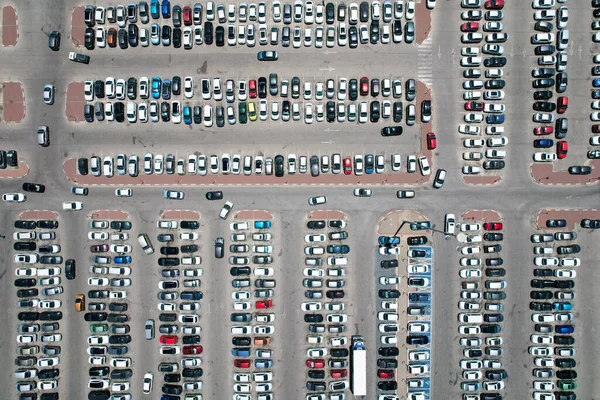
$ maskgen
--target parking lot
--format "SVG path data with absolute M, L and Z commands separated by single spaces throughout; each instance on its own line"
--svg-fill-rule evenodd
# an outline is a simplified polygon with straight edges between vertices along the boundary
M 256 21 L 240 19 L 240 3 L 235 3 L 236 21 L 229 19 L 229 4 L 223 4 L 225 22 L 219 22 L 220 4 L 215 4 L 214 44 L 206 44 L 206 2 L 201 25 L 193 22 L 193 4 L 170 4 L 171 18 L 151 17 L 146 24 L 137 8 L 138 46 L 131 44 L 132 21 L 93 23 L 94 49 L 86 48 L 85 5 L 65 0 L 51 6 L 27 1 L 16 5 L 20 34 L 17 45 L 0 49 L 6 67 L 4 82 L 18 82 L 23 90 L 24 119 L 1 130 L 0 178 L 2 182 L 0 256 L 5 262 L 2 299 L 10 305 L 0 321 L 4 322 L 2 358 L 15 361 L 0 381 L 15 398 L 59 398 L 127 398 L 173 396 L 181 398 L 348 399 L 357 387 L 353 342 L 365 343 L 367 397 L 383 400 L 538 398 L 591 398 L 600 390 L 590 371 L 597 369 L 594 335 L 597 317 L 594 290 L 597 230 L 581 227 L 581 219 L 598 219 L 595 114 L 596 16 L 589 2 L 554 2 L 546 9 L 515 1 L 496 11 L 483 0 L 471 8 L 438 0 L 434 12 L 427 11 L 425 0 L 415 4 L 414 18 L 407 0 L 400 17 L 382 1 L 379 9 L 369 2 L 367 19 L 353 24 L 354 5 L 334 3 L 333 23 L 327 23 L 326 3 L 319 23 L 319 2 L 313 3 L 314 22 L 304 1 L 300 21 L 294 21 L 294 2 L 289 23 L 273 21 L 271 3 L 266 4 L 264 24 L 257 4 Z M 536 46 L 551 45 L 568 28 L 569 45 L 546 56 L 567 57 L 568 88 L 556 91 L 561 66 L 539 63 Z M 555 16 L 539 25 L 534 12 L 569 7 L 569 25 L 560 27 Z M 568 140 L 568 156 L 550 163 L 533 161 L 535 151 L 556 154 L 557 141 Z M 169 45 L 152 44 L 152 24 L 171 32 Z M 40 126 L 49 126 L 49 147 L 38 146 L 32 136 Z M 60 51 L 48 49 L 48 36 L 53 29 L 62 32 Z M 439 167 L 448 172 L 442 191 L 430 187 Z M 554 137 L 560 118 L 570 119 L 567 138 Z M 467 123 L 481 127 L 476 139 L 456 130 Z M 71 50 L 91 56 L 87 65 L 67 60 Z M 123 110 L 123 122 L 109 121 L 108 104 Z M 531 243 L 531 234 L 553 234 L 550 245 Z M 257 52 L 277 50 L 278 61 L 258 61 Z M 499 173 L 485 169 L 484 161 L 506 161 Z M 559 246 L 580 245 L 578 254 L 559 255 Z M 466 21 L 461 13 L 481 9 L 482 20 Z M 480 43 L 462 43 L 463 34 L 482 33 Z M 383 127 L 401 126 L 400 136 L 381 136 Z M 372 44 L 373 14 L 380 11 L 378 37 Z M 464 80 L 481 80 L 484 88 L 463 90 Z M 484 65 L 489 57 L 506 57 L 506 66 Z M 429 228 L 412 232 L 410 222 L 431 221 Z M 532 81 L 552 78 L 554 85 L 532 89 Z M 455 215 L 455 234 L 447 232 L 446 214 Z M 14 225 L 15 221 L 59 221 L 55 230 L 48 223 Z M 479 57 L 482 65 L 461 65 L 462 57 Z M 565 227 L 547 228 L 547 219 L 566 220 Z M 415 79 L 416 97 L 407 100 L 409 79 Z M 464 160 L 464 152 L 481 152 L 482 160 Z M 484 115 L 481 123 L 464 121 L 469 113 Z M 503 45 L 503 54 L 487 54 L 489 45 Z M 552 135 L 537 135 L 536 127 L 554 127 Z M 408 44 L 406 30 L 414 22 L 415 40 Z M 463 174 L 463 166 L 481 167 L 479 174 Z M 461 25 L 470 21 L 481 25 L 472 33 Z M 486 121 L 493 115 L 505 115 L 503 124 Z M 93 81 L 94 95 L 86 97 L 86 81 Z M 495 136 L 483 132 L 497 126 L 506 129 Z M 465 93 L 479 90 L 482 98 L 465 99 Z M 357 28 L 358 45 L 351 46 L 352 26 Z M 127 109 L 136 109 L 135 122 L 126 120 Z M 181 6 L 181 28 L 176 23 L 175 6 Z M 326 197 L 326 204 L 312 205 L 310 198 Z M 53 101 L 46 99 L 45 85 L 52 85 Z M 382 268 L 382 261 L 398 261 L 398 267 Z M 306 224 L 320 221 L 326 226 L 314 230 Z M 553 33 L 554 39 L 535 38 L 531 35 Z M 431 98 L 431 120 L 423 111 Z M 575 231 L 576 239 L 554 236 Z M 125 31 L 127 50 L 118 46 Z M 365 25 L 369 43 L 360 42 Z M 393 95 L 398 80 L 403 93 Z M 77 273 L 69 279 L 73 259 Z M 248 85 L 245 101 L 239 89 Z M 234 26 L 235 46 L 228 27 Z

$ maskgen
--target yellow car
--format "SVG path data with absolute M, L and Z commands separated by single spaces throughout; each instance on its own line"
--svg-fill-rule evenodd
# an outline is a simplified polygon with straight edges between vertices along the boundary
M 255 104 L 254 102 L 249 102 L 248 105 L 248 114 L 250 121 L 255 121 L 257 120 L 257 116 Z
M 85 296 L 82 294 L 80 294 L 76 296 L 75 304 L 75 308 L 77 312 L 85 311 L 86 307 L 85 306 Z

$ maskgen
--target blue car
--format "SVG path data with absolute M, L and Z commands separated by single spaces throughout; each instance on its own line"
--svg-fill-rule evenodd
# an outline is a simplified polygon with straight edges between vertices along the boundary
M 600 87 L 600 78 L 595 78 L 593 81 L 593 87 Z
M 380 245 L 395 245 L 400 244 L 400 238 L 396 236 L 379 236 L 378 241 Z
M 189 106 L 185 106 L 183 109 L 183 119 L 185 124 L 191 125 L 192 121 L 191 111 L 191 107 Z
M 430 221 L 416 221 L 411 223 L 410 224 L 410 229 L 413 230 L 424 230 L 429 229 L 433 226 L 432 225 Z
M 150 12 L 153 19 L 157 19 L 160 18 L 160 8 L 159 1 L 157 0 L 151 0 L 150 8 Z
M 185 292 L 181 292 L 180 296 L 181 300 L 201 300 L 203 297 L 203 293 L 200 291 L 183 291 Z
M 568 302 L 557 302 L 553 303 L 553 308 L 554 310 L 567 311 L 572 310 L 572 304 Z
M 162 17 L 165 18 L 170 18 L 171 16 L 171 8 L 169 0 L 163 0 L 162 3 Z
M 255 367 L 258 368 L 271 368 L 273 364 L 272 360 L 270 359 L 255 359 Z
M 153 77 L 152 80 L 152 97 L 155 99 L 160 99 L 161 91 L 161 85 L 162 83 L 161 78 L 157 77 Z
M 486 122 L 489 124 L 500 124 L 504 123 L 505 119 L 504 115 L 489 115 L 488 117 L 487 115 Z
M 374 171 L 374 165 L 375 161 L 374 160 L 374 156 L 371 154 L 367 154 L 365 157 L 365 164 L 364 162 L 365 168 L 365 173 L 368 174 L 372 174 Z
M 169 79 L 165 79 L 162 85 L 162 98 L 165 100 L 169 100 L 171 97 L 171 82 Z
M 332 254 L 345 254 L 349 253 L 350 249 L 348 245 L 338 245 L 336 246 L 332 245 L 328 245 L 326 251 L 327 249 L 327 253 Z
M 534 140 L 534 147 L 537 148 L 549 148 L 554 146 L 554 143 L 552 139 L 538 139 Z
M 114 257 L 114 263 L 117 264 L 130 264 L 132 259 L 131 258 L 130 256 L 116 256 L 118 257 Z
M 254 224 L 255 229 L 267 229 L 271 228 L 271 221 L 267 220 L 262 220 L 258 221 L 255 221 Z
M 235 357 L 250 357 L 250 348 L 233 348 L 232 351 L 232 355 Z
M 574 326 L 570 325 L 559 325 L 555 326 L 555 333 L 562 334 L 570 334 L 574 333 Z

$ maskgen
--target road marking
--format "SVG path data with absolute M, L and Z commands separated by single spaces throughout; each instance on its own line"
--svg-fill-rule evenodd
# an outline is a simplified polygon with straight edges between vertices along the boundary
M 430 36 L 418 46 L 418 54 L 417 58 L 418 70 L 417 78 L 428 86 L 432 86 L 432 37 Z M 438 58 L 440 53 L 438 49 Z

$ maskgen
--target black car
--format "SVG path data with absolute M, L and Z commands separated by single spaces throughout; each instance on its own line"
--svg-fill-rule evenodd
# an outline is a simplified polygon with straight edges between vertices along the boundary
M 589 219 L 582 219 L 580 223 L 580 225 L 582 228 L 591 229 L 600 229 L 600 218 L 599 220 Z
M 393 368 L 397 368 L 398 364 L 398 361 L 394 359 L 378 359 L 377 362 L 377 366 L 380 368 L 388 369 Z
M 371 101 L 370 106 L 370 121 L 374 123 L 378 122 L 380 118 L 380 102 L 378 101 Z M 373 85 L 370 87 L 372 88 L 375 86 Z M 374 81 L 375 79 L 371 80 Z
M 252 341 L 253 340 L 249 337 L 233 337 L 232 340 L 232 344 L 235 346 L 250 346 Z
M 555 127 L 555 138 L 558 139 L 563 139 L 566 137 L 568 129 L 568 119 L 566 118 L 560 118 L 556 120 Z
M 532 77 L 535 78 L 547 78 L 552 77 L 554 76 L 556 72 L 554 68 L 534 68 L 532 71 Z
M 506 298 L 506 293 L 501 291 L 493 292 L 484 292 L 484 299 L 487 300 L 505 300 Z
M 328 101 L 326 104 L 326 116 L 327 122 L 329 122 L 331 123 L 335 122 L 335 102 L 333 101 Z
M 424 345 L 429 343 L 429 339 L 427 336 L 421 335 L 408 335 L 406 338 L 406 343 L 409 344 L 420 345 Z
M 570 166 L 568 169 L 569 174 L 576 175 L 586 175 L 591 174 L 592 170 L 593 169 L 589 166 Z
M 113 379 L 122 380 L 131 378 L 132 374 L 132 370 L 130 369 L 113 369 L 110 374 L 110 378 Z
M 579 245 L 575 244 L 574 245 L 560 246 L 557 247 L 557 252 L 559 255 L 570 254 L 575 254 L 580 252 L 581 251 L 581 247 Z
M 125 323 L 129 321 L 129 316 L 125 314 L 108 314 L 108 319 L 107 317 L 108 322 L 117 323 Z
M 113 109 L 115 117 L 115 121 L 120 122 L 120 123 L 124 121 L 124 115 L 125 117 L 124 108 L 124 103 L 122 102 L 115 102 L 113 106 Z
M 380 32 L 379 25 L 378 21 L 374 20 L 373 20 L 370 25 L 369 32 L 370 30 L 370 43 L 373 44 L 377 44 L 379 40 Z
M 174 76 L 172 79 L 171 84 L 171 88 L 173 96 L 174 95 L 180 95 L 181 93 L 181 78 L 178 76 Z
M 380 390 L 385 391 L 396 391 L 398 386 L 396 381 L 379 381 L 377 385 Z
M 162 392 L 166 394 L 179 395 L 182 393 L 182 386 L 178 385 L 163 384 L 162 387 Z
M 225 34 L 224 27 L 220 25 L 215 28 L 216 44 L 219 47 L 223 47 L 225 43 L 224 36 L 225 38 Z
M 30 288 L 32 289 L 21 289 L 17 291 L 17 297 L 20 298 L 33 297 L 38 295 L 39 294 L 38 289 L 34 288 Z
M 215 109 L 215 118 L 217 127 L 223 127 L 225 123 L 224 108 L 223 106 L 216 106 Z
M 489 68 L 496 67 L 504 67 L 506 64 L 506 57 L 489 57 L 484 60 L 484 66 Z
M 392 260 L 382 260 L 380 263 L 381 268 L 389 269 L 390 268 L 397 268 L 399 264 L 398 262 L 399 261 L 394 259 Z
M 230 274 L 233 276 L 249 275 L 251 272 L 251 271 L 250 267 L 246 266 L 242 267 L 231 267 L 230 270 Z
M 62 312 L 58 311 L 46 311 L 40 313 L 39 319 L 43 321 L 56 321 L 61 320 L 63 316 Z
M 358 80 L 355 78 L 353 78 L 349 80 L 348 87 L 348 93 L 350 101 L 355 101 L 358 97 Z
M 327 386 L 325 382 L 319 381 L 307 381 L 306 385 L 306 389 L 309 391 L 325 391 Z
M 484 234 L 484 240 L 489 241 L 502 241 L 503 239 L 503 234 L 501 233 L 492 233 L 488 232 Z
M 110 391 L 106 390 L 95 390 L 97 391 L 92 391 L 88 393 L 88 400 L 108 400 L 110 397 Z
M 108 354 L 113 355 L 124 355 L 128 353 L 128 349 L 127 346 L 109 346 L 108 350 Z
M 128 40 L 129 46 L 133 47 L 137 47 L 138 45 L 139 30 L 136 24 L 129 24 L 128 27 Z
M 546 90 L 542 91 L 538 91 L 534 92 L 534 97 L 533 95 L 534 100 L 550 100 L 553 96 L 553 91 L 549 90 Z
M 175 48 L 179 48 L 181 47 L 182 39 L 182 30 L 179 28 L 173 28 L 173 33 L 172 37 L 173 47 Z
M 337 358 L 348 357 L 349 355 L 349 350 L 346 348 L 332 348 L 330 351 L 332 357 L 339 357 Z
M 402 134 L 404 129 L 400 126 L 392 126 L 390 127 L 385 127 L 381 129 L 381 135 L 385 137 L 388 136 L 397 136 Z M 401 118 L 401 110 L 400 112 L 400 120 Z
M 308 221 L 307 224 L 307 228 L 310 229 L 323 229 L 327 226 L 326 225 L 325 221 L 321 220 L 315 220 L 311 221 Z
M 35 251 L 36 249 L 36 243 L 34 242 L 15 242 L 13 246 L 14 250 L 19 251 Z
M 558 358 L 560 359 L 555 359 L 555 364 L 557 368 L 575 368 L 576 366 L 576 362 L 574 359 L 570 358 Z
M 533 110 L 537 111 L 546 112 L 554 112 L 556 109 L 556 105 L 557 104 L 549 102 L 539 101 L 538 102 L 534 102 L 533 106 Z
M 531 280 L 530 284 L 532 288 L 552 288 L 555 286 L 555 282 L 551 280 L 542 280 L 534 279 L 532 280 Z
M 84 45 L 86 49 L 90 50 L 94 50 L 95 46 L 95 32 L 94 28 L 89 27 L 85 29 L 84 41 Z
M 556 375 L 558 379 L 575 379 L 577 378 L 577 374 L 576 371 L 572 370 L 560 370 L 556 372 Z
M 397 101 L 393 103 L 392 112 L 393 110 L 393 120 L 396 124 L 397 123 L 401 122 L 403 114 L 403 106 L 401 101 Z M 384 134 L 384 130 L 382 128 L 382 136 L 388 136 Z
M 168 373 L 170 374 L 165 374 L 164 377 L 165 382 L 174 383 L 180 382 L 181 380 L 181 375 L 177 373 Z
M 382 298 L 398 298 L 400 297 L 400 293 L 398 290 L 380 289 L 378 293 L 379 297 Z
M 65 274 L 67 278 L 67 279 L 71 280 L 75 279 L 76 273 L 76 263 L 74 259 L 67 259 L 65 263 Z
M 211 191 L 206 193 L 206 199 L 209 200 L 219 200 L 223 199 L 223 192 L 221 191 Z
M 203 372 L 202 368 L 184 368 L 182 371 L 182 376 L 186 378 L 198 378 L 202 377 L 203 373 Z
M 567 224 L 565 219 L 550 219 L 546 220 L 546 227 L 551 228 L 567 227 L 566 226 Z
M 381 347 L 378 349 L 378 353 L 380 356 L 387 357 L 395 357 L 399 355 L 399 349 L 396 347 Z
M 501 268 L 487 268 L 485 274 L 489 277 L 500 277 L 505 276 L 505 269 Z
M 193 109 L 193 120 L 195 124 L 200 124 L 202 121 L 202 112 L 200 106 L 194 106 Z
M 530 297 L 531 299 L 542 300 L 552 299 L 553 295 L 551 291 L 531 291 L 530 293 Z
M 36 285 L 36 279 L 32 278 L 19 278 L 14 281 L 14 286 L 17 287 L 31 287 Z
M 417 236 L 415 237 L 408 237 L 407 240 L 408 245 L 422 245 L 427 243 L 428 242 L 427 237 L 423 236 Z
M 127 49 L 128 47 L 128 35 L 126 30 L 124 29 L 119 29 L 118 32 L 118 44 L 121 49 Z M 163 32 L 163 38 L 164 36 L 164 30 Z
M 334 23 L 335 15 L 335 7 L 333 3 L 329 1 L 326 5 L 325 10 L 326 23 L 328 24 L 332 24 Z
M 503 265 L 503 259 L 498 257 L 493 257 L 495 258 L 487 258 L 485 261 L 486 266 L 498 266 Z
M 549 268 L 544 268 L 546 269 L 534 269 L 533 273 L 535 277 L 549 277 L 553 276 L 553 270 Z
M 179 254 L 179 248 L 176 247 L 164 246 L 165 247 L 161 247 L 160 252 L 161 254 L 166 255 L 175 255 Z
M 338 298 L 342 298 L 345 296 L 345 292 L 342 290 L 329 290 L 327 291 L 326 292 L 326 297 L 332 299 Z
M 163 25 L 161 28 L 161 43 L 165 46 L 169 46 L 171 43 L 171 36 L 172 30 L 171 26 L 167 25 Z
M 108 298 L 109 294 L 108 290 L 92 290 L 88 291 L 88 297 L 91 299 L 95 299 Z
M 505 370 L 501 369 L 499 370 L 487 370 L 485 373 L 485 377 L 490 380 L 496 381 L 500 381 L 504 379 L 507 379 L 507 374 Z
M 110 303 L 109 305 L 109 309 L 110 311 L 119 312 L 123 312 L 127 311 L 128 307 L 129 306 L 125 303 Z
M 61 36 L 60 32 L 56 31 L 52 31 L 49 36 L 49 38 L 48 45 L 51 50 L 55 51 L 59 51 L 60 47 Z
M 487 334 L 496 334 L 501 332 L 501 328 L 500 325 L 494 324 L 482 324 L 480 325 L 481 331 L 482 333 Z
M 284 175 L 284 157 L 281 155 L 277 155 L 274 160 L 275 162 L 275 176 L 278 177 L 283 177 Z
M 556 85 L 555 89 L 557 93 L 561 93 L 565 92 L 568 84 L 568 76 L 566 72 L 561 72 L 556 74 Z
M 86 122 L 90 123 L 94 122 L 94 106 L 91 104 L 85 104 L 84 107 L 84 118 Z
M 15 228 L 32 230 L 36 228 L 36 221 L 17 220 L 14 222 L 14 226 Z
M 537 311 L 551 311 L 552 309 L 552 305 L 551 303 L 539 302 L 530 302 L 529 305 L 530 310 Z
M 108 367 L 93 367 L 91 368 L 90 368 L 88 373 L 90 377 L 101 377 L 106 376 L 108 375 L 110 371 Z
M 318 323 L 323 322 L 323 315 L 321 314 L 305 314 L 304 317 L 304 321 L 307 323 Z
M 132 227 L 132 225 L 130 221 L 111 221 L 110 226 L 111 229 L 118 230 L 130 230 Z
M 559 280 L 555 281 L 555 288 L 562 289 L 570 289 L 574 288 L 575 285 L 573 280 Z
M 312 379 L 325 379 L 325 371 L 321 370 L 309 370 L 308 375 L 309 378 Z

